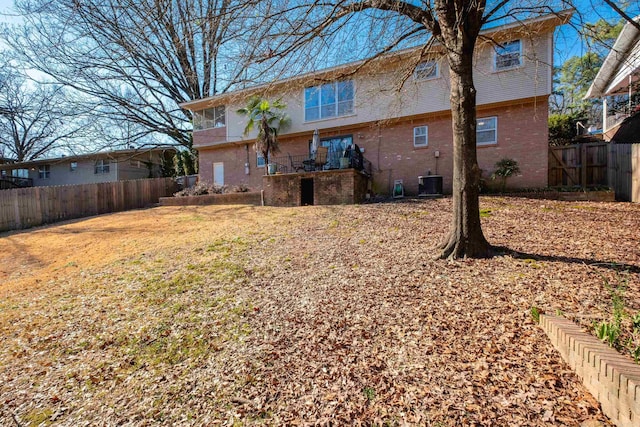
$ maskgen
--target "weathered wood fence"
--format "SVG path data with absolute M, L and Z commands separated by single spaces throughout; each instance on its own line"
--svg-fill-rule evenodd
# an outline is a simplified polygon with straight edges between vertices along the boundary
M 607 175 L 608 156 L 607 147 L 611 144 L 609 143 L 591 143 L 577 144 L 566 146 L 550 147 L 549 152 L 549 187 L 564 186 L 576 186 L 585 187 L 608 186 Z
M 53 222 L 144 207 L 158 202 L 160 197 L 165 197 L 173 194 L 176 190 L 176 185 L 172 178 L 148 179 L 77 185 L 21 188 L 0 191 L 0 231 L 5 231 L 26 228 Z
M 616 195 L 616 200 L 625 201 L 640 202 L 640 144 L 628 144 L 597 142 L 555 147 L 549 147 L 549 173 L 548 186 L 553 187 L 568 186 L 586 188 L 590 187 L 607 186 L 613 189 Z

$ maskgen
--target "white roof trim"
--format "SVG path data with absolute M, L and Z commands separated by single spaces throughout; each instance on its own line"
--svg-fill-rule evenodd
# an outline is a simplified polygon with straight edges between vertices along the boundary
M 634 81 L 639 80 L 640 62 L 640 30 L 630 23 L 626 23 L 608 55 L 607 56 L 584 98 L 596 98 L 621 93 L 629 84 L 629 77 Z M 634 18 L 634 22 L 640 22 L 640 14 Z

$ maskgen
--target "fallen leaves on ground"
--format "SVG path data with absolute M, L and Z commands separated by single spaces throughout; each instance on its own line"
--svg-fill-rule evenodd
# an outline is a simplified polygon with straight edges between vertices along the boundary
M 502 426 L 579 425 L 586 420 L 608 422 L 593 399 L 530 318 L 532 305 L 552 314 L 558 311 L 588 326 L 592 320 L 611 317 L 611 296 L 605 283 L 627 282 L 624 296 L 628 313 L 640 311 L 640 206 L 631 204 L 562 202 L 492 197 L 482 199 L 484 233 L 492 244 L 508 248 L 505 253 L 488 260 L 435 261 L 435 246 L 448 232 L 452 200 L 415 200 L 367 205 L 292 208 L 220 207 L 159 208 L 109 215 L 0 236 L 0 268 L 6 278 L 0 286 L 0 424 L 111 425 L 365 425 Z

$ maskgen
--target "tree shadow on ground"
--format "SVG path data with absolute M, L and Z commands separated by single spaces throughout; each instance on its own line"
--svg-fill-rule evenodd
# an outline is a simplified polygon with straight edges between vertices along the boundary
M 575 257 L 563 256 L 545 255 L 533 254 L 519 251 L 508 248 L 508 247 L 499 246 L 494 248 L 495 254 L 499 256 L 502 255 L 509 255 L 517 259 L 532 259 L 538 261 L 559 262 L 586 265 L 613 270 L 619 272 L 627 272 L 636 274 L 640 274 L 640 266 L 624 263 L 619 263 L 611 261 L 604 261 Z

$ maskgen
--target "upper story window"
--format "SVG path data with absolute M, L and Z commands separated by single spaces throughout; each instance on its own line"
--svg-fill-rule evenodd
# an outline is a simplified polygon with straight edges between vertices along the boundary
M 419 126 L 414 128 L 414 132 L 413 143 L 415 147 L 424 147 L 428 146 L 428 126 Z
M 76 171 L 78 167 L 78 163 L 76 162 L 70 162 L 69 167 L 71 172 Z
M 101 159 L 96 161 L 95 166 L 95 174 L 106 174 L 110 172 L 110 168 L 109 161 L 107 160 Z
M 439 77 L 439 69 L 438 62 L 434 60 L 429 61 L 421 62 L 416 67 L 414 71 L 414 80 L 426 80 L 435 78 Z
M 201 130 L 205 129 L 214 128 L 225 127 L 226 125 L 225 106 L 216 106 L 218 107 L 209 108 L 204 110 L 198 111 L 193 111 L 193 122 L 194 130 Z
M 41 179 L 49 179 L 50 177 L 50 165 L 40 165 L 38 168 L 38 178 Z
M 343 116 L 353 114 L 354 110 L 354 86 L 353 81 L 347 80 L 310 87 L 305 88 L 304 94 L 305 100 L 305 121 L 310 121 Z
M 496 71 L 519 67 L 522 63 L 522 45 L 521 40 L 514 40 L 501 44 L 503 45 L 495 47 L 494 64 L 494 68 Z
M 477 145 L 486 145 L 497 144 L 497 117 L 488 117 L 486 118 L 478 118 L 476 131 Z

